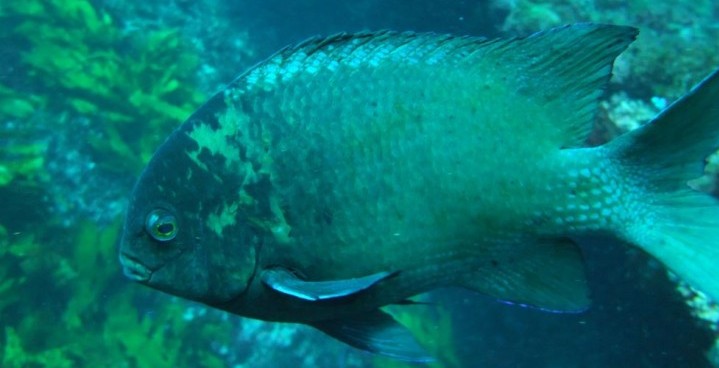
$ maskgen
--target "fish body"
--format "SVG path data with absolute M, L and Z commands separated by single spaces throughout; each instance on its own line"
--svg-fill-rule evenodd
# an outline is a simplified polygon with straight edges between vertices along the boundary
M 599 25 L 575 25 L 542 32 L 524 38 L 496 40 L 444 35 L 388 32 L 353 34 L 314 40 L 283 50 L 236 79 L 191 116 L 158 150 L 139 180 L 132 195 L 119 255 L 127 275 L 149 286 L 240 315 L 267 320 L 309 324 L 355 347 L 413 361 L 429 359 L 401 326 L 379 308 L 443 286 L 461 286 L 511 302 L 557 311 L 581 311 L 589 305 L 582 256 L 573 240 L 586 237 L 610 237 L 633 243 L 661 260 L 689 282 L 716 298 L 719 287 L 705 278 L 715 274 L 716 247 L 696 246 L 696 242 L 713 239 L 718 209 L 715 200 L 686 186 L 686 181 L 701 174 L 701 159 L 717 148 L 717 78 L 716 73 L 646 127 L 597 148 L 583 147 L 614 60 L 635 38 L 635 28 Z M 692 144 L 683 154 L 666 154 L 666 150 Z M 700 229 L 688 223 L 701 215 Z M 679 132 L 687 138 L 668 139 Z

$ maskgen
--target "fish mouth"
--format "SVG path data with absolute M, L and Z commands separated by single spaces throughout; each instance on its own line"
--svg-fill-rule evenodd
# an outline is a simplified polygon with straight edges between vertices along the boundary
M 145 283 L 151 279 L 153 271 L 133 257 L 124 253 L 120 253 L 120 262 L 123 267 L 123 271 L 124 275 L 134 281 Z

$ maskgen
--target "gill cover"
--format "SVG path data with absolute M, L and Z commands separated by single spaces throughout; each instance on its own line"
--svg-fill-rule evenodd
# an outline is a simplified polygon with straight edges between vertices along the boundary
M 211 147 L 227 147 L 227 140 L 233 133 L 222 128 L 217 116 L 226 107 L 221 95 L 216 95 L 167 139 L 154 155 L 135 186 L 131 199 L 120 249 L 120 259 L 128 274 L 150 273 L 146 280 L 138 279 L 143 284 L 174 295 L 209 304 L 225 303 L 237 297 L 247 289 L 255 271 L 259 240 L 238 208 L 238 188 L 243 181 L 242 168 L 229 164 L 222 152 Z

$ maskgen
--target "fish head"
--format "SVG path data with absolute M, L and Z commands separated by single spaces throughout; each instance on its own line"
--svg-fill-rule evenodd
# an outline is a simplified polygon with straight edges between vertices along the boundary
M 131 279 L 155 289 L 177 296 L 211 305 L 223 304 L 239 298 L 248 289 L 256 271 L 258 241 L 251 228 L 240 217 L 240 211 L 228 204 L 228 198 L 237 197 L 237 189 L 232 184 L 219 179 L 221 171 L 212 160 L 202 163 L 192 153 L 198 151 L 197 143 L 186 135 L 185 129 L 181 128 L 170 136 L 151 159 L 135 186 L 129 204 L 119 249 L 119 256 L 125 275 Z

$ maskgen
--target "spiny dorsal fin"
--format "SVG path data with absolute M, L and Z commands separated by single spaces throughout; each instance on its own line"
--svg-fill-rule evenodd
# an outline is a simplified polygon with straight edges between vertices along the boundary
M 543 141 L 556 148 L 580 147 L 590 133 L 602 90 L 610 77 L 613 60 L 633 41 L 637 33 L 636 28 L 607 25 L 581 24 L 557 28 L 520 38 L 488 40 L 484 38 L 441 34 L 385 31 L 335 35 L 325 38 L 312 38 L 294 47 L 285 48 L 248 73 L 246 77 L 250 84 L 273 85 L 279 79 L 290 79 L 299 73 L 311 73 L 322 68 L 332 70 L 339 67 L 371 67 L 391 63 L 393 71 L 408 67 L 421 68 L 436 68 L 443 73 L 460 69 L 464 78 L 474 78 L 477 84 L 502 84 L 495 90 L 504 97 L 495 109 L 509 109 L 523 111 L 526 116 L 518 116 L 533 134 L 541 134 Z M 486 104 L 487 100 L 478 100 L 477 104 Z
M 495 42 L 482 37 L 460 36 L 445 34 L 385 31 L 350 33 L 341 33 L 326 37 L 313 37 L 291 47 L 286 47 L 267 59 L 266 64 L 273 64 L 281 68 L 293 65 L 322 65 L 330 57 L 332 63 L 360 65 L 389 60 L 396 62 L 398 67 L 405 63 L 437 62 L 456 63 L 486 44 Z

